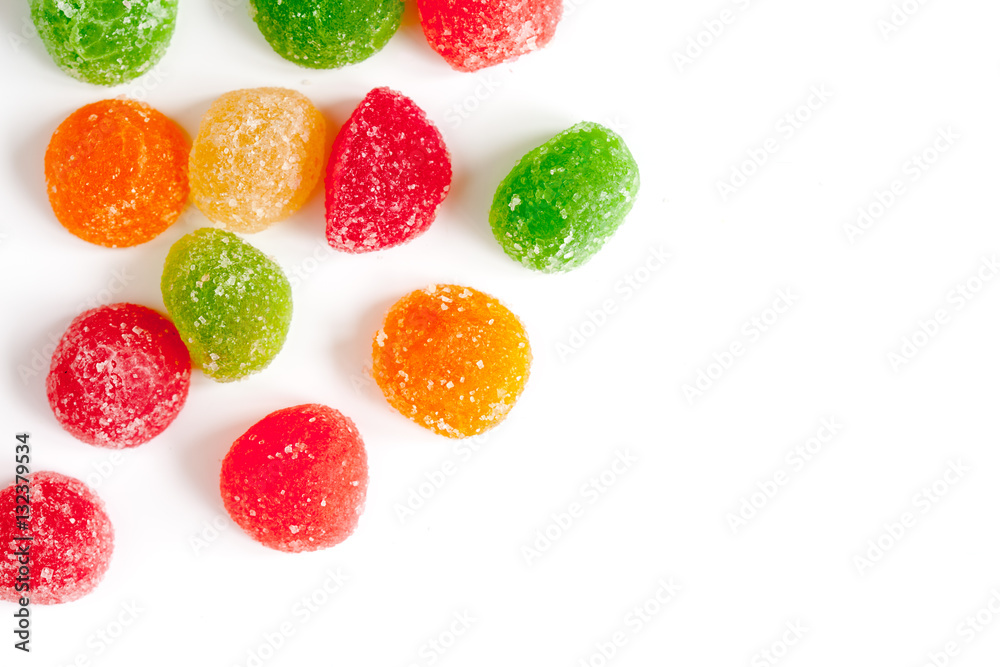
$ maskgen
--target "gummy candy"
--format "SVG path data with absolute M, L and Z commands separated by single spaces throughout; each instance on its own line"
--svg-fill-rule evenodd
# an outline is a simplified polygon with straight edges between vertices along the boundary
M 557 272 L 573 269 L 587 262 L 615 232 L 631 209 L 639 188 L 639 170 L 623 139 L 609 129 L 594 123 L 579 123 L 523 156 L 496 190 L 490 214 L 490 223 L 495 237 L 508 255 L 527 267 L 546 272 Z
M 521 321 L 495 298 L 471 288 L 454 285 L 437 285 L 407 294 L 391 307 L 373 341 L 373 376 L 389 403 L 404 416 L 433 431 L 449 437 L 467 437 L 484 432 L 502 422 L 522 392 L 529 374 L 532 353 Z
M 70 325 L 56 347 L 46 385 L 49 402 L 58 421 L 72 435 L 89 444 L 112 448 L 134 447 L 158 435 L 173 421 L 185 403 L 189 387 L 191 366 L 189 354 L 173 324 L 159 313 L 140 305 L 121 303 L 99 307 L 82 313 Z
M 319 178 L 324 158 L 325 120 L 308 98 L 295 91 L 281 88 L 257 88 L 233 91 L 220 96 L 202 117 L 190 156 L 191 188 L 195 204 L 210 219 L 232 231 L 254 233 L 290 216 L 304 204 Z
M 314 551 L 337 545 L 352 534 L 363 511 L 368 483 L 367 455 L 360 434 L 352 421 L 339 412 L 323 405 L 308 404 L 278 410 L 266 416 L 235 441 L 223 461 L 220 477 L 220 491 L 227 511 L 234 521 L 255 540 L 271 548 L 288 552 Z
M 417 0 L 422 27 L 428 42 L 455 70 L 473 71 L 516 59 L 520 56 L 544 47 L 553 37 L 562 13 L 562 0 Z
M 59 222 L 73 234 L 91 243 L 109 247 L 133 246 L 151 240 L 176 221 L 186 204 L 189 192 L 187 173 L 189 144 L 183 132 L 172 120 L 141 102 L 123 99 L 110 99 L 87 105 L 72 113 L 54 132 L 45 155 L 45 172 L 50 203 Z
M 288 60 L 301 66 L 319 69 L 337 68 L 365 60 L 383 48 L 399 27 L 404 8 L 403 0 L 251 0 L 251 12 L 261 32 L 276 53 Z
M 0 599 L 13 602 L 26 595 L 32 604 L 57 604 L 74 601 L 90 593 L 102 580 L 109 566 L 114 546 L 114 531 L 103 502 L 88 486 L 78 479 L 50 471 L 40 471 L 30 475 L 29 517 L 25 522 L 29 531 L 21 530 L 15 517 L 23 517 L 16 508 L 24 503 L 25 486 L 13 484 L 0 491 L 0 541 L 4 554 L 0 561 Z M 18 569 L 24 565 L 18 561 L 18 550 L 26 542 L 14 538 L 29 535 L 33 538 L 30 542 L 28 560 L 30 591 L 18 591 Z
M 280 267 L 261 252 L 232 233 L 220 229 L 201 228 L 179 239 L 171 248 L 167 256 L 161 281 L 161 291 L 166 308 L 191 353 L 193 362 L 214 380 L 222 382 L 237 380 L 266 367 L 282 348 L 290 323 L 292 311 L 291 287 Z
M 99 85 L 114 85 L 134 79 L 152 68 L 164 54 L 174 31 L 178 0 L 29 0 L 34 24 L 49 54 L 60 68 L 77 79 Z
M 435 218 L 437 210 L 449 191 L 452 173 L 449 154 L 439 131 L 412 100 L 387 88 L 376 88 L 369 93 L 342 128 L 334 144 L 326 175 L 326 203 L 327 237 L 332 248 L 354 253 L 374 251 L 405 243 L 425 232 Z

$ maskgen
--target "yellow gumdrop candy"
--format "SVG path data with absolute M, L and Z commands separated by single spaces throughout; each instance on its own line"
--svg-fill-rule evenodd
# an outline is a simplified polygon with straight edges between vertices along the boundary
M 203 116 L 190 154 L 189 175 L 194 204 L 210 219 L 235 232 L 256 232 L 290 216 L 304 204 L 317 183 L 324 160 L 325 120 L 310 100 L 296 91 L 279 88 L 257 88 L 233 91 L 220 96 Z

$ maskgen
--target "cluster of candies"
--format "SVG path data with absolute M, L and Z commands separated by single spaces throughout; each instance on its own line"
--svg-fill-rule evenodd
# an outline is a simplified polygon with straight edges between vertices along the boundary
M 151 240 L 177 220 L 189 200 L 217 226 L 187 233 L 168 250 L 160 286 L 168 317 L 142 305 L 118 303 L 83 312 L 70 324 L 54 352 L 45 388 L 55 417 L 65 430 L 86 443 L 109 448 L 136 447 L 161 433 L 174 420 L 187 398 L 192 366 L 218 382 L 237 381 L 266 367 L 282 349 L 292 316 L 291 286 L 277 263 L 233 232 L 252 234 L 292 215 L 307 199 L 324 171 L 325 119 L 307 98 L 291 89 L 261 88 L 224 93 L 204 114 L 193 144 L 173 121 L 143 103 L 122 99 L 100 101 L 75 111 L 55 130 L 44 158 L 51 207 L 62 226 L 86 241 L 108 247 L 132 246 Z M 418 424 L 449 438 L 480 434 L 502 421 L 521 394 L 530 372 L 531 350 L 522 321 L 496 298 L 464 285 L 436 285 L 407 294 L 390 308 L 372 342 L 373 376 L 391 407 Z M 279 410 L 261 419 L 233 444 L 222 464 L 219 492 L 232 519 L 254 539 L 273 549 L 298 553 L 334 546 L 352 534 L 364 505 L 368 476 L 365 446 L 353 421 L 330 407 L 311 403 Z M 408 242 L 428 229 L 450 188 L 452 169 L 442 134 L 412 100 L 385 87 L 370 91 L 340 130 L 325 165 L 326 237 L 332 248 L 351 253 L 380 251 Z M 498 186 L 488 218 L 495 237 L 507 254 L 530 269 L 554 273 L 578 267 L 594 255 L 624 220 L 639 189 L 638 167 L 620 136 L 596 123 L 579 123 L 523 156 Z M 176 15 L 177 0 L 30 0 L 33 17 L 53 59 L 74 77 L 100 84 L 120 83 L 147 70 L 166 50 Z M 109 566 L 114 532 L 100 499 L 78 479 L 43 471 L 32 478 L 32 504 L 37 523 L 32 590 L 36 603 L 56 603 L 74 600 L 95 588 Z M 250 0 L 255 20 L 275 52 L 300 65 L 330 69 L 363 60 L 383 47 L 399 25 L 404 3 L 398 0 Z M 469 71 L 511 60 L 549 42 L 561 13 L 560 0 L 418 0 L 422 24 L 430 44 L 456 69 Z M 14 562 L 1 560 L 0 598 L 16 599 Z M 13 513 L 15 487 L 0 491 L 1 511 Z M 11 543 L 14 521 L 0 523 L 0 543 Z

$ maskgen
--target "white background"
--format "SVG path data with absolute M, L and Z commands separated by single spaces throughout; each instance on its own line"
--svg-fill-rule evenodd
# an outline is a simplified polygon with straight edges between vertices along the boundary
M 997 388 L 1000 287 L 989 282 L 960 309 L 948 296 L 1000 248 L 997 206 L 999 5 L 983 0 L 907 1 L 913 16 L 888 37 L 878 27 L 894 11 L 891 0 L 658 2 L 634 0 L 575 0 L 549 49 L 476 75 L 453 72 L 425 43 L 413 16 L 379 55 L 343 71 L 300 70 L 271 52 L 238 0 L 184 0 L 170 52 L 146 79 L 106 91 L 61 74 L 26 27 L 27 2 L 0 2 L 0 157 L 3 374 L 0 379 L 3 438 L 31 431 L 36 466 L 91 480 L 106 503 L 118 535 L 112 567 L 95 593 L 73 604 L 34 609 L 33 654 L 12 650 L 13 605 L 0 604 L 0 664 L 247 665 L 284 622 L 293 632 L 263 665 L 764 665 L 773 644 L 784 665 L 922 665 L 954 639 L 952 665 L 994 665 L 1000 650 L 1000 618 L 971 635 L 959 625 L 999 591 Z M 56 223 L 44 194 L 43 153 L 52 131 L 76 107 L 121 93 L 142 96 L 194 135 L 200 115 L 225 90 L 266 85 L 292 87 L 308 95 L 328 118 L 329 140 L 369 89 L 386 84 L 414 98 L 441 128 L 454 158 L 455 184 L 432 229 L 408 246 L 365 257 L 325 253 L 320 191 L 297 216 L 249 239 L 294 275 L 295 315 L 285 349 L 266 371 L 238 384 L 218 385 L 195 373 L 187 406 L 164 435 L 120 456 L 82 444 L 61 431 L 47 407 L 43 380 L 53 342 L 85 304 L 120 299 L 163 309 L 158 287 L 163 258 L 173 241 L 207 221 L 195 210 L 159 238 L 138 248 L 111 250 L 86 244 Z M 372 337 L 387 306 L 411 289 L 445 281 L 467 284 L 500 297 L 525 320 L 536 355 L 530 385 L 506 422 L 472 447 L 431 434 L 392 412 L 366 374 Z M 354 418 L 367 444 L 372 479 L 358 532 L 334 549 L 296 556 L 268 550 L 243 535 L 225 515 L 216 484 L 221 460 L 233 440 L 271 410 L 306 402 L 323 402 Z M 509 260 L 491 237 L 486 216 L 496 186 L 522 153 L 582 119 L 602 122 L 622 132 L 640 164 L 643 191 L 625 226 L 591 263 L 565 276 L 535 274 Z M 844 228 L 898 178 L 906 191 L 852 244 Z M 771 137 L 778 149 L 726 202 L 717 185 Z M 888 357 L 940 308 L 948 320 L 908 363 L 894 369 Z M 405 522 L 395 508 L 449 460 L 458 470 Z M 835 418 L 844 428 L 799 470 L 785 456 L 815 434 L 824 418 Z M 530 564 L 523 549 L 576 501 L 584 513 Z M 736 532 L 726 518 L 778 471 L 789 478 Z M 917 521 L 868 568 L 855 559 L 908 511 Z M 595 503 L 585 487 L 620 451 L 637 459 Z M 779 290 L 791 290 L 795 304 L 754 341 L 742 329 L 771 305 Z M 904 170 L 947 127 L 959 137 L 916 181 Z M 682 590 L 639 627 L 626 616 L 671 578 Z M 952 460 L 970 469 L 926 510 L 913 497 L 944 475 Z M 306 620 L 301 606 L 338 568 L 349 580 Z M 702 370 L 720 377 L 693 402 L 682 391 Z M 745 350 L 723 373 L 709 365 L 735 341 Z M 453 644 L 448 634 L 455 613 L 476 619 Z M 13 446 L 0 449 L 0 481 L 13 478 Z M 608 299 L 615 310 L 598 329 L 584 323 Z M 699 35 L 706 48 L 685 66 L 675 60 Z M 791 135 L 778 124 L 797 109 L 808 118 Z M 599 650 L 618 631 L 625 642 L 608 661 Z M 725 10 L 731 21 L 713 38 L 704 28 Z M 139 607 L 138 617 L 119 634 L 123 604 Z M 672 257 L 658 272 L 642 268 L 661 249 Z M 803 112 L 813 86 L 833 95 Z M 785 633 L 786 622 L 806 628 L 801 639 Z M 441 655 L 427 642 L 440 639 L 451 647 Z M 647 279 L 637 292 L 626 279 Z

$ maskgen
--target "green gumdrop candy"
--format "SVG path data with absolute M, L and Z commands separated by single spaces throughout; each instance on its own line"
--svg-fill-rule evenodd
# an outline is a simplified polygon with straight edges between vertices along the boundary
M 495 237 L 508 255 L 528 268 L 551 273 L 570 270 L 587 262 L 615 232 L 631 209 L 639 188 L 638 166 L 622 138 L 611 130 L 596 123 L 579 123 L 523 156 L 496 190 L 490 214 L 490 223 Z
M 284 58 L 301 66 L 317 69 L 332 69 L 363 61 L 382 49 L 399 27 L 404 8 L 403 0 L 250 0 L 252 14 L 262 34 L 275 51 Z
M 290 284 L 279 266 L 260 251 L 234 234 L 220 229 L 202 228 L 182 237 L 171 248 L 167 256 L 161 281 L 161 290 L 165 307 L 191 353 L 192 360 L 210 377 L 221 382 L 237 380 L 265 368 L 281 350 L 291 321 L 292 308 Z
M 177 0 L 29 0 L 33 22 L 49 54 L 60 68 L 78 80 L 100 85 L 116 85 L 133 79 L 148 71 L 164 54 L 174 30 L 177 11 Z

